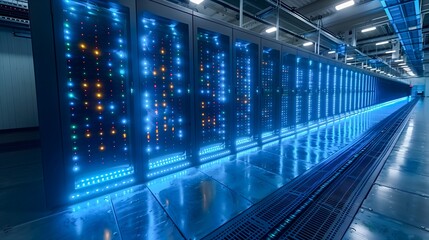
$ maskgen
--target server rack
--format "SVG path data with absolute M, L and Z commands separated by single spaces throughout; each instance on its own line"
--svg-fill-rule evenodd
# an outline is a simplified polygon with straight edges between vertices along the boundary
M 278 113 L 278 108 L 280 107 L 278 98 L 279 96 L 279 88 L 278 88 L 280 73 L 280 61 L 281 45 L 277 43 L 266 40 L 262 40 L 261 67 L 260 89 L 261 93 L 260 132 L 261 130 L 261 143 L 272 141 L 278 138 L 277 132 L 279 128 Z
M 235 151 L 240 151 L 258 145 L 258 129 L 256 127 L 259 123 L 257 116 L 258 108 L 258 97 L 257 93 L 259 74 L 259 66 L 260 38 L 238 30 L 233 30 L 233 42 L 234 46 L 233 53 L 233 71 L 234 75 L 233 80 L 234 83 L 233 88 L 234 109 L 233 107 L 234 117 L 233 132 L 235 133 L 234 138 L 234 147 Z
M 344 99 L 345 95 L 345 88 L 346 72 L 347 74 L 346 69 L 340 68 L 339 73 L 340 71 L 339 79 L 338 92 L 338 114 L 340 114 L 344 113 L 344 109 L 345 103 Z
M 342 73 L 342 69 L 337 66 L 334 66 L 334 79 L 333 77 L 334 85 L 334 93 L 333 97 L 334 101 L 334 115 L 339 115 L 340 111 L 340 95 L 341 91 Z
M 143 127 L 141 136 L 145 177 L 152 178 L 187 167 L 191 164 L 192 150 L 194 139 L 194 129 L 192 96 L 193 90 L 192 82 L 193 74 L 191 70 L 192 54 L 192 15 L 185 12 L 174 10 L 166 6 L 147 1 L 137 1 L 138 50 L 139 56 L 139 84 L 138 97 L 141 104 L 141 112 L 140 123 Z
M 375 91 L 377 80 L 377 78 L 375 77 L 370 78 L 372 79 L 371 84 L 371 106 L 376 104 Z
M 348 69 L 345 70 L 346 76 L 345 74 L 344 89 L 344 96 L 343 100 L 344 100 L 343 112 L 346 113 L 350 111 L 349 105 L 350 89 L 351 71 Z
M 130 9 L 135 9 L 134 3 L 123 1 L 116 3 L 106 3 L 102 1 L 83 2 L 75 0 L 68 1 L 41 1 L 30 3 L 31 10 L 33 53 L 35 59 L 36 83 L 42 144 L 42 156 L 44 167 L 44 180 L 47 196 L 47 205 L 51 207 L 65 204 L 73 199 L 83 199 L 134 182 L 134 165 L 131 159 L 134 155 L 130 143 L 133 137 L 133 133 L 130 128 L 132 118 L 131 87 L 135 75 L 131 67 L 135 63 L 136 57 L 127 54 L 134 48 L 131 39 L 135 37 L 134 23 L 135 15 Z M 52 71 L 52 66 L 56 66 L 56 70 Z
M 280 129 L 281 129 L 280 134 L 281 137 L 287 135 L 287 133 L 292 131 L 295 127 L 295 119 L 296 115 L 295 111 L 296 91 L 295 79 L 297 66 L 296 65 L 296 50 L 285 46 L 282 47 L 281 87 L 280 94 L 281 92 L 281 105 L 280 116 L 281 114 Z
M 362 94 L 362 78 L 364 74 L 359 72 L 358 75 L 357 82 L 356 80 L 357 90 L 357 108 L 358 110 L 362 108 L 362 102 L 361 104 Z
M 368 88 L 367 90 L 368 82 L 368 75 L 366 74 L 363 75 L 362 88 L 362 103 L 363 103 L 362 107 L 366 108 L 368 105 Z
M 297 60 L 296 80 L 295 84 L 296 90 L 296 119 L 295 124 L 296 122 L 296 128 L 300 128 L 306 125 L 308 121 L 308 76 L 309 72 L 308 70 L 309 62 L 308 55 L 300 53 L 301 56 L 297 56 L 296 62 Z
M 354 72 L 353 70 L 350 86 L 350 91 L 351 95 L 350 100 L 350 107 L 349 107 L 351 111 L 355 111 L 357 107 L 356 102 L 356 90 L 357 86 L 356 84 L 357 76 L 357 72 Z
M 318 120 L 322 118 L 321 112 L 322 98 L 322 77 L 322 63 L 320 62 L 318 62 L 317 67 L 317 71 L 318 75 L 317 80 L 317 112 L 316 119 Z M 324 102 L 323 103 L 324 105 Z
M 208 20 L 194 16 L 193 22 L 194 28 L 194 57 L 196 65 L 195 70 L 195 90 L 196 94 L 195 98 L 196 112 L 196 152 L 198 155 L 198 161 L 203 162 L 224 156 L 230 154 L 232 145 L 231 122 L 231 117 L 230 108 L 232 101 L 230 92 L 231 86 L 231 66 L 232 28 L 230 28 Z
M 327 109 L 327 117 L 333 117 L 335 113 L 335 104 L 336 84 L 336 66 L 329 64 L 327 66 L 327 80 L 328 78 L 327 85 L 328 93 L 327 100 L 328 98 Z
M 367 97 L 368 95 L 367 105 L 370 106 L 372 105 L 372 76 L 369 75 L 367 81 Z
M 310 58 L 309 63 L 309 68 L 308 89 L 308 121 L 309 125 L 313 124 L 318 122 L 319 116 L 319 89 L 320 74 L 318 70 L 319 70 L 319 62 L 314 60 L 313 58 Z
M 319 112 L 320 112 L 319 119 L 324 120 L 325 120 L 328 115 L 329 95 L 328 96 L 329 80 L 329 75 L 328 77 L 329 71 L 329 65 L 322 58 L 319 64 L 319 69 L 320 79 L 319 83 L 320 83 L 319 101 L 320 105 Z
M 352 110 L 351 102 L 352 96 L 352 83 L 354 78 L 354 74 L 352 70 L 350 68 L 349 73 L 347 92 L 347 101 L 346 99 L 347 107 L 347 112 L 351 112 Z

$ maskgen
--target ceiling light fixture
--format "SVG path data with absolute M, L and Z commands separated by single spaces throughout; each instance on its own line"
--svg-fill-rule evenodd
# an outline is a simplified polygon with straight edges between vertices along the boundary
M 266 33 L 271 33 L 277 31 L 277 28 L 275 27 L 271 27 L 265 30 Z
M 392 50 L 384 52 L 387 54 L 394 53 L 397 51 L 395 50 Z
M 355 4 L 354 0 L 350 0 L 350 1 L 345 2 L 335 6 L 335 9 L 338 11 L 349 7 L 354 5 Z
M 401 59 L 396 59 L 398 60 L 394 60 L 394 62 L 403 62 L 405 60 Z
M 360 31 L 363 33 L 373 31 L 377 28 L 375 27 L 368 27 L 370 28 L 366 28 Z
M 199 4 L 203 2 L 205 0 L 190 0 L 190 2 L 197 4 Z
M 347 57 L 349 58 L 346 58 L 346 60 L 353 60 L 355 58 L 351 57 Z
M 302 45 L 304 46 L 309 46 L 313 45 L 313 42 L 307 42 Z
M 403 66 L 407 64 L 405 63 L 402 63 L 398 64 L 398 66 Z
M 383 42 L 379 42 L 374 45 L 378 45 L 376 46 L 381 45 L 387 44 L 390 42 L 388 41 L 381 41 Z
M 328 54 L 333 54 L 337 52 L 333 50 L 332 51 L 328 51 Z

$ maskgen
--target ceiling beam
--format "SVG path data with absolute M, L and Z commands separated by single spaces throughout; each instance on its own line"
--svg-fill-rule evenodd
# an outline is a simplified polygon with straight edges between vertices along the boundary
M 344 2 L 344 0 L 318 0 L 314 2 L 302 7 L 297 9 L 298 12 L 308 17 L 312 16 L 315 17 L 317 17 L 314 15 L 328 8 L 330 8 L 340 3 Z M 286 2 L 285 2 L 286 4 L 288 3 Z
M 368 44 L 370 44 L 378 42 L 393 40 L 397 40 L 398 38 L 397 34 L 390 34 L 392 35 L 380 36 L 375 37 L 371 38 L 368 38 L 360 40 L 358 38 L 357 43 L 357 45 L 360 46 Z

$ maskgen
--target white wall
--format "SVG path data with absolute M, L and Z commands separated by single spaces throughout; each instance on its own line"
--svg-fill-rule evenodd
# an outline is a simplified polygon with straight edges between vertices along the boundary
M 405 83 L 414 85 L 413 86 L 412 93 L 416 93 L 418 91 L 425 91 L 425 95 L 428 96 L 429 96 L 429 78 L 421 77 L 419 78 L 412 78 L 400 79 Z
M 429 78 L 426 78 L 425 94 L 426 97 L 429 97 Z
M 0 130 L 9 129 L 31 127 L 38 126 L 38 122 L 36 98 L 35 81 L 31 45 L 31 39 L 19 37 L 15 37 L 11 29 L 0 28 Z

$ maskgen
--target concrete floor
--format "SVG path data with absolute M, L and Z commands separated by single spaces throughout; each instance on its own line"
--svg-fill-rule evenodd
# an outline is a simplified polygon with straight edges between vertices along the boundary
M 44 207 L 44 197 L 42 167 L 40 157 L 40 150 L 36 147 L 13 151 L 0 151 L 0 229 L 0 239 L 183 239 L 197 239 L 204 236 L 297 176 L 305 172 L 351 142 L 368 129 L 406 103 L 400 102 L 392 105 L 356 115 L 290 138 L 275 142 L 263 147 L 218 160 L 157 179 L 147 183 L 135 186 L 101 197 L 82 202 L 63 209 L 49 210 Z M 418 158 L 413 158 L 414 165 L 408 165 L 398 160 L 391 170 L 384 169 L 380 177 L 371 192 L 376 197 L 368 197 L 352 225 L 346 238 L 369 237 L 378 235 L 365 235 L 365 219 L 375 219 L 376 212 L 368 209 L 379 209 L 381 217 L 390 218 L 383 211 L 389 212 L 398 207 L 395 203 L 380 205 L 377 201 L 382 201 L 384 195 L 390 197 L 391 193 L 379 189 L 389 188 L 389 183 L 398 187 L 403 178 L 391 179 L 391 171 L 410 171 L 407 169 L 417 169 L 418 178 L 409 177 L 407 181 L 417 181 L 426 192 L 416 200 L 409 198 L 413 202 L 400 204 L 408 207 L 414 205 L 422 210 L 415 216 L 429 216 L 425 211 L 429 210 L 427 199 L 428 182 L 420 179 L 428 176 L 428 168 L 423 155 Z M 413 134 L 422 134 L 412 140 L 402 137 L 398 143 L 422 143 L 429 130 L 423 131 L 425 127 L 424 121 L 415 119 L 408 124 L 407 132 L 410 126 L 421 125 L 418 131 L 414 130 Z M 429 114 L 429 104 L 419 103 L 418 108 L 413 114 L 414 118 L 425 112 Z M 391 160 L 397 156 L 406 157 L 403 151 L 413 145 L 392 152 Z M 428 232 L 409 224 L 406 226 L 420 233 Z M 416 199 L 418 194 L 391 188 L 391 191 L 412 194 Z M 427 219 L 422 222 L 415 222 L 416 226 L 420 224 L 427 226 Z M 421 153 L 429 155 L 425 149 L 420 149 Z M 404 233 L 413 233 L 403 229 Z

